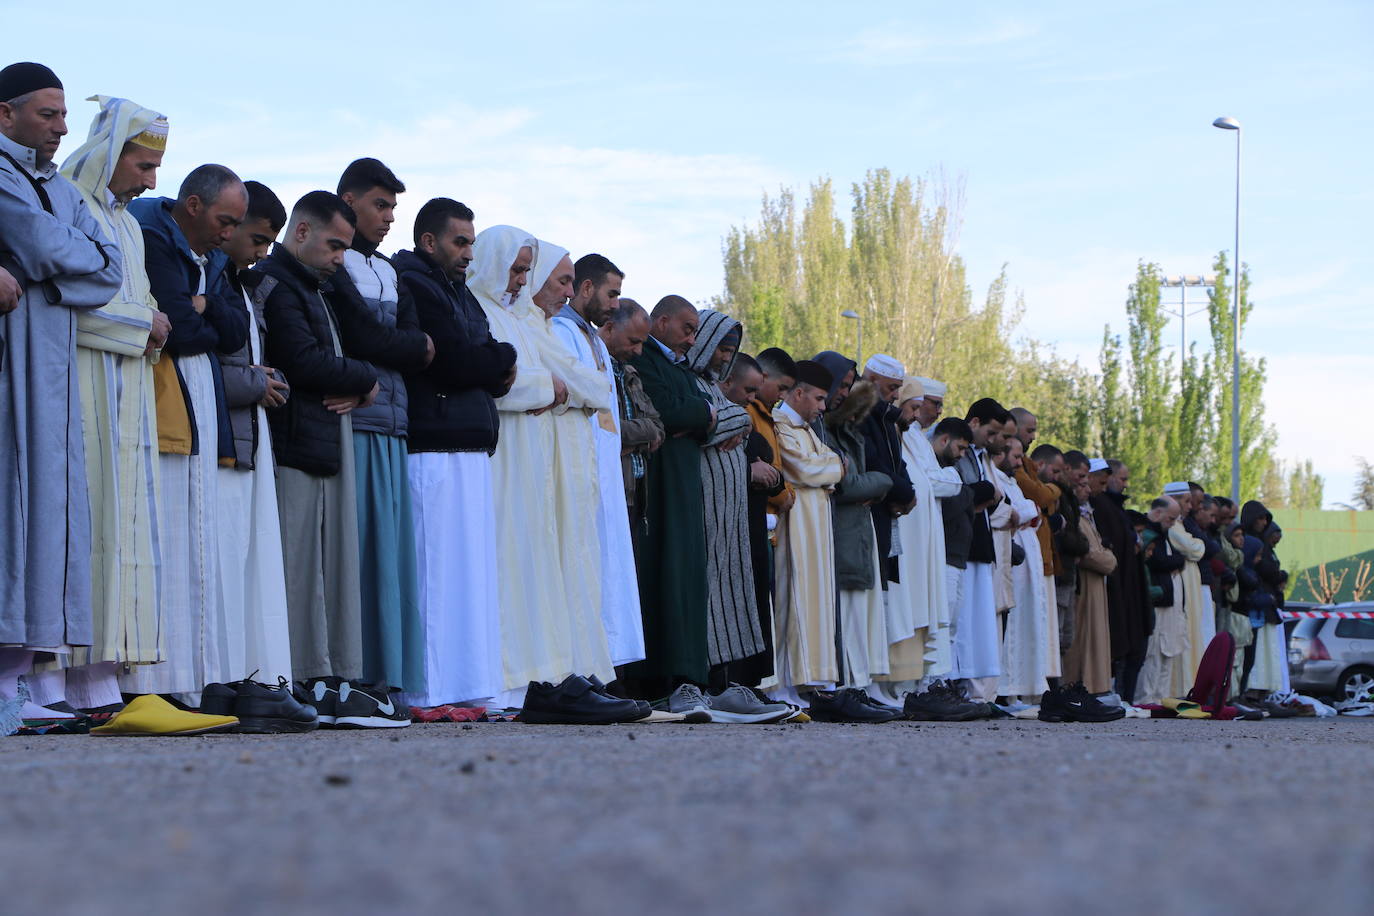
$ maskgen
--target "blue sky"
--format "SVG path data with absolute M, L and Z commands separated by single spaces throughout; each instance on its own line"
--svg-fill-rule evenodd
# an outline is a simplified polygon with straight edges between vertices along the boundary
M 1252 269 L 1256 310 L 1245 346 L 1271 363 L 1266 401 L 1283 457 L 1311 457 L 1328 479 L 1327 500 L 1348 499 L 1355 455 L 1374 457 L 1374 425 L 1350 420 L 1341 405 L 1370 390 L 1374 318 L 1365 215 L 1374 201 L 1374 130 L 1367 109 L 1374 82 L 1374 5 L 1366 3 L 721 3 L 611 3 L 433 4 L 303 3 L 243 7 L 252 17 L 152 1 L 124 11 L 106 4 L 72 4 L 53 10 L 1 0 L 9 55 L 45 61 L 67 82 L 74 150 L 95 108 L 81 99 L 96 92 L 125 96 L 170 115 L 172 130 L 163 191 L 202 161 L 219 161 L 273 186 L 287 203 L 306 189 L 332 187 L 342 166 L 360 154 L 386 159 L 411 187 L 387 249 L 409 245 L 409 215 L 430 195 L 458 196 L 476 209 L 479 225 L 513 222 L 575 251 L 601 250 L 628 270 L 627 292 L 649 302 L 670 291 L 701 300 L 721 291 L 720 240 L 730 226 L 754 219 L 762 192 L 830 176 L 842 189 L 873 166 L 913 175 L 939 170 L 967 183 L 961 246 L 978 296 L 1003 264 L 1027 306 L 1021 330 L 1095 366 L 1103 324 L 1124 322 L 1123 301 L 1138 259 L 1159 261 L 1168 273 L 1203 273 L 1217 251 L 1232 246 L 1234 136 L 1209 126 L 1221 114 L 1240 118 L 1245 130 L 1242 254 Z

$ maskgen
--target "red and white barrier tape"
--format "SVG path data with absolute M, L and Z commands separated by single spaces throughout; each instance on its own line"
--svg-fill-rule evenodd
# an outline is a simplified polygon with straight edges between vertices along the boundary
M 1284 610 L 1279 612 L 1284 619 L 1302 619 L 1306 618 L 1325 619 L 1335 618 L 1340 619 L 1374 619 L 1374 611 L 1351 611 L 1317 610 L 1293 611 Z

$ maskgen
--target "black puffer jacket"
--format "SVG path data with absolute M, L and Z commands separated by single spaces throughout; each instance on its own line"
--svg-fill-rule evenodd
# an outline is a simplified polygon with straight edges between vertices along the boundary
M 268 365 L 280 370 L 292 384 L 291 396 L 285 406 L 268 413 L 277 464 L 321 476 L 338 474 L 343 446 L 341 431 L 341 418 L 324 407 L 322 398 L 332 395 L 366 396 L 377 383 L 377 374 L 370 364 L 336 355 L 330 308 L 321 292 L 329 287 L 283 247 L 277 245 L 269 256 L 253 269 L 268 275 L 260 284 L 267 337 L 265 352 Z
M 400 286 L 414 303 L 419 328 L 434 341 L 435 358 L 426 369 L 404 375 L 409 401 L 409 452 L 480 451 L 493 453 L 498 442 L 499 421 L 494 399 L 506 393 L 505 379 L 517 360 L 514 346 L 493 339 L 485 314 L 465 283 L 450 280 L 441 268 L 421 252 L 406 250 L 398 252 L 391 261 L 399 275 Z

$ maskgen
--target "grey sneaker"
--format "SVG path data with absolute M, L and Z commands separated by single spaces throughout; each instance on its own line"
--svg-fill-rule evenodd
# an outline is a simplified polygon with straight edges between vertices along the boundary
M 683 714 L 685 717 L 683 721 L 697 724 L 711 722 L 713 718 L 711 707 L 699 688 L 691 684 L 683 684 L 676 689 L 668 699 L 668 710 L 673 713 Z
M 792 708 L 784 703 L 764 703 L 748 688 L 740 686 L 731 686 L 717 696 L 707 697 L 711 712 L 713 722 L 744 724 L 755 724 L 777 722 L 792 715 Z

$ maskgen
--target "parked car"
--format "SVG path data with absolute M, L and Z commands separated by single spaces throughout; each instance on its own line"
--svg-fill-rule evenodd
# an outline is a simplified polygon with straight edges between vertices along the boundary
M 1333 695 L 1337 700 L 1374 699 L 1374 618 L 1306 618 L 1297 622 L 1288 642 L 1290 673 L 1293 688 L 1299 692 L 1311 695 Z M 1374 612 L 1374 601 L 1330 606 L 1330 610 Z

